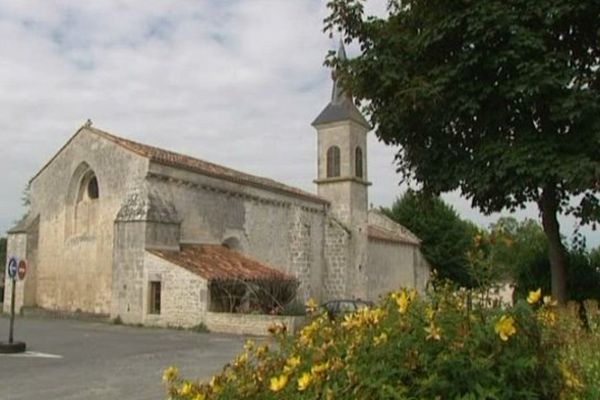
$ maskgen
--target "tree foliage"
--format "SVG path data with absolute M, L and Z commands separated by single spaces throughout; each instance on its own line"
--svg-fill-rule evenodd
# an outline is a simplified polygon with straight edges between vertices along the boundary
M 505 268 L 511 272 L 515 286 L 515 296 L 524 299 L 529 291 L 540 288 L 545 292 L 550 291 L 551 286 L 550 265 L 547 249 L 547 243 L 542 227 L 536 221 L 529 219 L 520 222 L 510 217 L 500 218 L 489 230 L 503 240 L 497 240 L 494 244 L 494 260 L 500 268 Z M 578 246 L 572 246 L 567 248 L 567 257 L 570 267 L 566 275 L 567 291 L 567 300 L 582 302 L 588 299 L 595 299 L 600 300 L 600 249 L 589 251 L 584 247 Z
M 599 215 L 598 199 L 600 168 L 600 70 L 600 2 L 593 0 L 478 0 L 474 1 L 390 0 L 386 18 L 365 17 L 362 0 L 329 0 L 330 15 L 325 20 L 325 30 L 339 30 L 347 42 L 357 39 L 362 53 L 354 59 L 343 62 L 332 57 L 327 61 L 337 67 L 341 81 L 365 106 L 378 137 L 388 145 L 401 146 L 397 156 L 398 170 L 405 179 L 420 182 L 424 189 L 436 193 L 458 189 L 485 213 L 521 207 L 527 202 L 536 202 L 540 209 L 545 233 L 548 239 L 553 279 L 553 294 L 562 300 L 565 293 L 565 252 L 561 245 L 557 213 L 572 212 L 584 223 L 597 220 Z M 573 208 L 569 202 L 576 194 L 581 201 Z
M 473 283 L 468 267 L 467 253 L 472 244 L 477 233 L 477 227 L 471 223 L 461 219 L 453 208 L 445 203 L 440 197 L 421 195 L 413 191 L 407 191 L 404 195 L 396 200 L 390 209 L 382 209 L 386 215 L 407 228 L 421 239 L 421 249 L 429 264 L 437 271 L 440 278 L 448 279 L 462 286 L 470 287 Z

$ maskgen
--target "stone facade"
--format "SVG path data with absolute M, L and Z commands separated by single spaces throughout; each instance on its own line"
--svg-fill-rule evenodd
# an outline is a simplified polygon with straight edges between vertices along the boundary
M 191 326 L 208 320 L 210 279 L 185 266 L 157 256 L 157 251 L 180 252 L 187 245 L 221 245 L 256 262 L 247 262 L 262 271 L 272 270 L 296 278 L 299 283 L 297 297 L 300 302 L 312 297 L 319 301 L 341 298 L 373 299 L 402 285 L 424 288 L 429 269 L 420 254 L 418 239 L 404 228 L 367 207 L 368 195 L 366 134 L 370 128 L 352 102 L 335 83 L 331 102 L 313 123 L 317 133 L 317 195 L 264 178 L 254 176 L 186 156 L 120 138 L 87 125 L 81 128 L 31 180 L 31 205 L 28 217 L 9 233 L 8 254 L 28 259 L 30 267 L 27 278 L 17 284 L 17 308 L 26 305 L 62 311 L 78 311 L 119 317 L 126 323 Z M 150 292 L 160 283 L 160 313 L 150 312 Z M 220 269 L 218 257 L 210 260 L 213 273 Z M 10 306 L 5 295 L 4 310 Z

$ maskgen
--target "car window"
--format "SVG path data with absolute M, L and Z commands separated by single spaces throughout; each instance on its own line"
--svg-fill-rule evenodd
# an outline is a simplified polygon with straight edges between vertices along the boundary
M 355 311 L 356 309 L 355 304 L 352 302 L 344 301 L 339 303 L 339 312 L 346 313 L 346 312 L 350 313 Z
M 366 302 L 361 301 L 357 301 L 356 304 L 356 308 L 358 309 L 369 308 L 370 305 Z
M 335 313 L 337 310 L 337 302 L 330 302 L 325 304 L 325 309 L 326 307 L 327 312 L 331 313 Z

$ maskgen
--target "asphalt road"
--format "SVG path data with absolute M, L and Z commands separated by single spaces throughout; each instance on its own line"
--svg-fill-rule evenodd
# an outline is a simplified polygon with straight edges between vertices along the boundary
M 26 341 L 28 350 L 35 353 L 15 356 L 0 354 L 0 400 L 60 399 L 64 400 L 85 399 L 89 400 L 120 399 L 166 399 L 165 392 L 161 382 L 162 370 L 171 365 L 176 365 L 186 378 L 208 378 L 217 372 L 241 350 L 245 338 L 240 336 L 149 328 L 141 328 L 86 321 L 42 319 L 28 317 L 15 320 L 15 340 Z M 0 319 L 0 341 L 8 341 L 9 319 L 3 315 Z

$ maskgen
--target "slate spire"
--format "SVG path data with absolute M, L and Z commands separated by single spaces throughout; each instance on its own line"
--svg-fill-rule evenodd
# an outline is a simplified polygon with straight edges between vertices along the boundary
M 332 78 L 333 82 L 331 103 L 337 104 L 341 104 L 346 97 L 347 97 L 337 78 L 335 69 L 332 72 Z M 347 60 L 347 57 L 343 41 L 340 38 L 337 54 L 337 58 L 342 61 Z
M 331 101 L 311 124 L 314 126 L 342 121 L 351 120 L 360 124 L 370 129 L 370 126 L 363 116 L 353 103 L 352 96 L 347 93 L 342 87 L 336 75 L 336 71 L 332 70 L 332 77 L 333 83 Z M 343 41 L 340 40 L 337 56 L 338 60 L 347 60 L 346 52 Z

